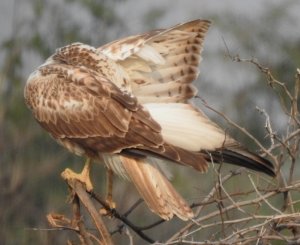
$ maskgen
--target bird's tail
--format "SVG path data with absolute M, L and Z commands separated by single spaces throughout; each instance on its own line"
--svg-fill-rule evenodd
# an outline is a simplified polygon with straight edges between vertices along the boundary
M 136 187 L 139 193 L 145 201 L 148 206 L 150 210 L 157 214 L 162 218 L 166 220 L 171 219 L 174 215 L 178 216 L 181 220 L 187 220 L 195 217 L 191 209 L 184 199 L 181 196 L 173 187 L 169 181 L 157 167 L 150 164 L 145 161 L 145 159 L 141 159 L 129 158 L 124 156 L 120 156 L 122 164 L 122 166 L 126 172 L 127 176 L 133 183 Z

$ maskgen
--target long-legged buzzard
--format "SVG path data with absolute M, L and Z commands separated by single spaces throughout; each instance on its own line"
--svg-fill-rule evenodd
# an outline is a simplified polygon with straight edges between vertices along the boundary
M 193 213 L 189 206 L 173 187 L 157 162 L 162 159 L 190 167 L 205 173 L 211 160 L 217 163 L 226 162 L 262 172 L 274 177 L 274 166 L 267 160 L 247 150 L 204 115 L 204 113 L 188 101 L 196 95 L 197 91 L 192 82 L 198 77 L 203 41 L 210 24 L 208 20 L 196 20 L 184 24 L 180 24 L 168 29 L 155 30 L 139 35 L 127 37 L 96 48 L 80 43 L 74 43 L 59 49 L 29 76 L 25 89 L 25 100 L 39 124 L 58 142 L 73 153 L 89 158 L 81 176 L 67 169 L 64 174 L 65 178 L 77 178 L 86 184 L 88 190 L 93 189 L 89 177 L 90 159 L 103 162 L 109 171 L 124 177 L 132 182 L 151 210 L 164 219 L 170 219 L 175 215 L 184 220 L 192 218 Z

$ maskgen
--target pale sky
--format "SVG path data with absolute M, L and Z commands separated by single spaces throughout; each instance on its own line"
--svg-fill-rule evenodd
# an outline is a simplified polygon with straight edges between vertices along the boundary
M 257 73 L 249 66 L 238 65 L 225 58 L 226 45 L 234 55 L 239 54 L 245 58 L 257 57 L 267 64 L 272 64 L 285 57 L 280 48 L 273 45 L 278 45 L 278 40 L 285 42 L 293 40 L 299 40 L 300 32 L 300 1 L 296 0 L 253 0 L 249 1 L 231 0 L 141 0 L 123 0 L 116 4 L 114 9 L 119 17 L 123 20 L 124 29 L 113 30 L 109 31 L 108 39 L 113 39 L 132 34 L 148 31 L 150 27 L 145 18 L 154 10 L 161 14 L 151 24 L 151 28 L 165 28 L 183 22 L 199 18 L 212 20 L 213 24 L 206 38 L 203 55 L 204 59 L 200 67 L 201 73 L 197 83 L 199 90 L 199 94 L 222 110 L 226 110 L 226 105 L 232 104 L 231 95 L 249 86 L 257 80 Z M 31 18 L 33 14 L 28 0 L 1 0 L 0 5 L 0 44 L 11 36 L 16 22 L 20 23 Z M 101 27 L 97 30 L 90 30 L 94 27 L 88 13 L 77 4 L 67 5 L 73 21 L 80 23 L 85 34 L 101 32 Z M 41 62 L 40 58 L 27 53 L 24 74 L 29 74 Z M 268 98 L 260 98 L 256 100 L 263 109 L 269 103 Z M 50 15 L 44 22 L 45 26 L 52 22 Z M 0 67 L 3 61 L 3 51 L 0 51 Z M 59 0 L 46 1 L 47 2 L 61 3 Z M 22 27 L 17 32 L 27 32 Z M 273 36 L 264 36 L 264 33 L 271 33 Z M 245 41 L 249 42 L 248 47 L 244 45 Z M 264 38 L 257 39 L 258 34 Z M 275 16 L 279 16 L 277 24 Z M 275 38 L 277 42 L 273 44 Z

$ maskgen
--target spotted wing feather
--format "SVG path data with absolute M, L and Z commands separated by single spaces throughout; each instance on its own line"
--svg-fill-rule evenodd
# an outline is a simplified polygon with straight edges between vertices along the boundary
M 211 22 L 204 20 L 196 20 L 183 24 L 177 25 L 172 28 L 153 31 L 145 34 L 130 37 L 119 40 L 99 48 L 99 52 L 103 52 L 122 66 L 129 75 L 132 91 L 141 103 L 157 102 L 184 102 L 193 97 L 198 90 L 190 83 L 196 79 L 199 73 L 198 66 L 201 60 L 201 55 L 204 38 Z

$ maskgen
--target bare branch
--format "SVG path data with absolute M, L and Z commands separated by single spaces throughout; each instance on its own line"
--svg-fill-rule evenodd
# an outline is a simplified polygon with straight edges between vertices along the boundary
M 87 209 L 91 216 L 102 239 L 102 244 L 109 245 L 113 244 L 110 234 L 106 228 L 106 227 L 99 213 L 94 206 L 89 197 L 82 183 L 74 179 L 67 180 L 69 185 L 76 194 L 80 200 Z

